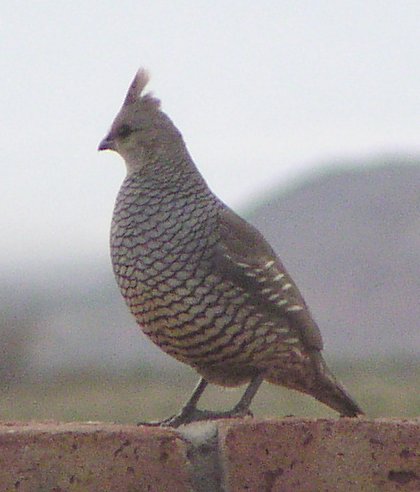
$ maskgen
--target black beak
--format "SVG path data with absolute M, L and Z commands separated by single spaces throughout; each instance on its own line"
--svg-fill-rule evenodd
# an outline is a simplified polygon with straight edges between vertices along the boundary
M 116 150 L 114 142 L 112 138 L 108 135 L 100 142 L 100 143 L 98 147 L 98 151 L 107 150 L 111 150 L 115 151 Z

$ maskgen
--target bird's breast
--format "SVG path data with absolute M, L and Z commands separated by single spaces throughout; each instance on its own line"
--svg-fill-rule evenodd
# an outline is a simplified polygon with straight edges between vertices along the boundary
M 165 305 L 170 299 L 176 301 L 177 297 L 196 287 L 210 263 L 211 252 L 215 241 L 215 221 L 205 206 L 193 197 L 183 196 L 167 193 L 158 197 L 151 193 L 140 192 L 123 187 L 119 194 L 114 211 L 111 229 L 111 253 L 114 272 L 123 296 L 140 323 L 144 313 L 165 300 Z

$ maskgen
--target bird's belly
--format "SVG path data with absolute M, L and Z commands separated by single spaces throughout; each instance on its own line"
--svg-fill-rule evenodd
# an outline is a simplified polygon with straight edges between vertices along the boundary
M 193 259 L 180 265 L 179 261 L 169 261 L 164 258 L 149 264 L 143 256 L 142 263 L 137 262 L 136 266 L 118 264 L 115 271 L 122 293 L 132 313 L 144 332 L 164 351 L 177 359 L 194 367 L 211 381 L 227 385 L 234 385 L 248 381 L 257 368 L 263 369 L 273 360 L 290 359 L 290 354 L 300 354 L 300 340 L 294 335 L 285 319 L 274 320 L 259 312 L 258 305 L 249 302 L 248 294 L 241 288 L 211 272 L 211 267 L 204 269 L 202 260 L 199 268 Z

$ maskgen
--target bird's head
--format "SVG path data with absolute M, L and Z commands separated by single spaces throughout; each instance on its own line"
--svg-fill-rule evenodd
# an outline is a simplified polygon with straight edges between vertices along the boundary
M 146 157 L 182 140 L 181 135 L 167 115 L 160 110 L 160 101 L 150 93 L 142 93 L 149 80 L 148 72 L 141 68 L 137 73 L 129 88 L 123 104 L 112 124 L 111 129 L 99 145 L 98 150 L 112 150 L 118 152 L 126 162 L 128 169 L 134 170 L 143 167 Z

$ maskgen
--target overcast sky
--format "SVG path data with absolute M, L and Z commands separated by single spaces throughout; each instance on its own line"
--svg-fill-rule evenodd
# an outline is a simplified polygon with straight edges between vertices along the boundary
M 285 183 L 340 158 L 362 158 L 381 153 L 420 153 L 420 1 L 244 1 L 84 1 L 3 2 L 0 20 L 0 85 L 1 204 L 0 265 L 35 264 L 48 260 L 72 262 L 108 255 L 108 231 L 114 200 L 125 171 L 120 157 L 113 153 L 97 153 L 96 148 L 120 106 L 131 79 L 139 66 L 146 66 L 152 74 L 150 88 L 162 100 L 163 108 L 179 127 L 200 170 L 216 193 L 236 210 L 277 183 Z

